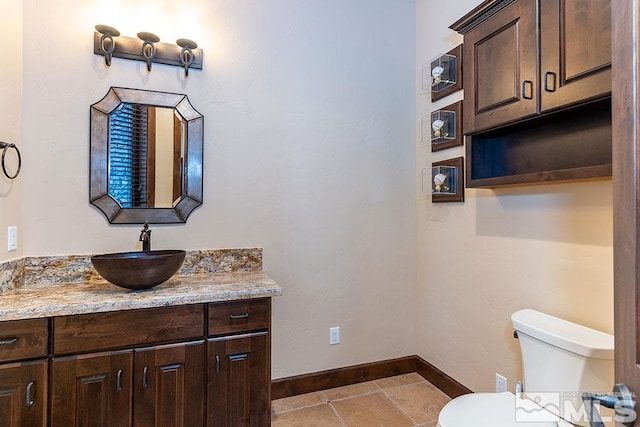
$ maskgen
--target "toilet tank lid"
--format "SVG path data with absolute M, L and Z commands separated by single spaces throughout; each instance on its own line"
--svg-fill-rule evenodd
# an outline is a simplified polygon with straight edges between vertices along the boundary
M 530 309 L 525 309 L 514 313 L 511 317 L 513 325 L 517 331 L 547 343 L 574 353 L 593 358 L 604 359 L 614 359 L 614 336 L 609 334 L 558 318 Z

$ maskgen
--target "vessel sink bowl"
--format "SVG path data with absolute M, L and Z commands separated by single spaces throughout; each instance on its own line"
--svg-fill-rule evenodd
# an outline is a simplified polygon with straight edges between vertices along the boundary
M 184 260 L 186 252 L 182 250 L 155 250 L 147 251 L 126 252 L 97 255 L 91 257 L 91 262 L 100 275 L 112 284 L 129 289 L 149 289 L 164 282 L 170 278 L 178 271 Z

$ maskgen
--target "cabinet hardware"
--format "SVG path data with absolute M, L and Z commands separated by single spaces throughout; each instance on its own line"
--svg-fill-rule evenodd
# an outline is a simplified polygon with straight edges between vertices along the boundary
M 148 386 L 147 375 L 148 377 L 148 368 L 146 365 L 143 369 L 143 388 L 147 388 Z
M 12 345 L 17 343 L 19 339 L 17 337 L 14 337 L 10 338 L 6 338 L 0 339 L 0 345 Z
M 524 80 L 522 84 L 522 95 L 524 99 L 528 99 L 529 100 L 533 99 L 533 82 L 530 80 Z M 527 86 L 529 90 L 527 92 Z
M 124 370 L 120 369 L 117 371 L 116 380 L 116 392 L 118 392 L 118 393 L 122 391 L 122 375 L 123 371 Z
M 545 91 L 550 92 L 555 92 L 556 88 L 556 73 L 554 72 L 548 71 L 545 73 L 544 80 L 544 87 Z M 552 78 L 552 84 L 550 88 L 549 84 L 549 79 L 550 75 Z
M 215 358 L 216 360 L 216 375 L 219 375 L 220 373 L 220 359 L 218 355 L 217 354 Z
M 249 313 L 247 311 L 246 313 L 238 315 L 231 314 L 229 315 L 230 319 L 235 320 L 241 319 L 245 319 L 249 317 Z
M 35 385 L 35 381 L 30 381 L 32 382 L 29 382 L 26 388 L 25 398 L 26 400 L 25 402 L 27 407 L 31 407 L 35 404 L 35 400 L 32 399 L 33 395 L 34 395 L 33 390 Z
M 237 354 L 228 356 L 228 357 L 231 361 L 242 360 L 246 359 L 248 355 L 248 353 L 240 353 L 242 354 Z

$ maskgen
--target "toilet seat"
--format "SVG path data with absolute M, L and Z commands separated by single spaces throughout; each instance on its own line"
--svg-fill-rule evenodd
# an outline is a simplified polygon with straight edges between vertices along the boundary
M 502 393 L 474 393 L 460 396 L 452 400 L 444 406 L 439 415 L 437 427 L 467 427 L 471 426 L 478 427 L 558 427 L 566 425 L 565 423 L 559 424 L 555 422 L 516 422 L 516 404 L 515 395 L 509 392 Z

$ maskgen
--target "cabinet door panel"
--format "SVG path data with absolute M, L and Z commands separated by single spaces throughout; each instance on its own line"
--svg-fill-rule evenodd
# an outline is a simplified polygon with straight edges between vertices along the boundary
M 219 427 L 268 426 L 270 422 L 270 379 L 269 338 L 267 331 L 259 333 L 210 339 L 208 343 L 208 427 Z
M 36 361 L 38 362 L 15 363 L 0 366 L 0 427 L 46 426 L 47 394 L 47 376 L 46 361 Z
M 134 397 L 134 425 L 139 426 L 172 427 L 183 427 L 202 426 L 204 422 L 205 364 L 204 341 L 153 347 L 135 350 L 135 382 L 136 391 Z
M 82 427 L 97 426 L 130 426 L 132 421 L 131 412 L 131 396 L 132 350 L 115 352 L 92 354 L 54 359 L 52 367 L 53 374 L 51 426 L 72 426 Z
M 611 87 L 611 0 L 541 0 L 540 26 L 541 30 L 541 71 L 543 78 L 541 97 L 541 109 L 544 111 L 609 95 Z
M 464 48 L 464 82 L 465 98 L 463 120 L 465 133 L 471 133 L 515 121 L 538 113 L 538 100 L 536 9 L 536 1 L 519 1 L 510 5 L 475 28 L 465 35 Z

